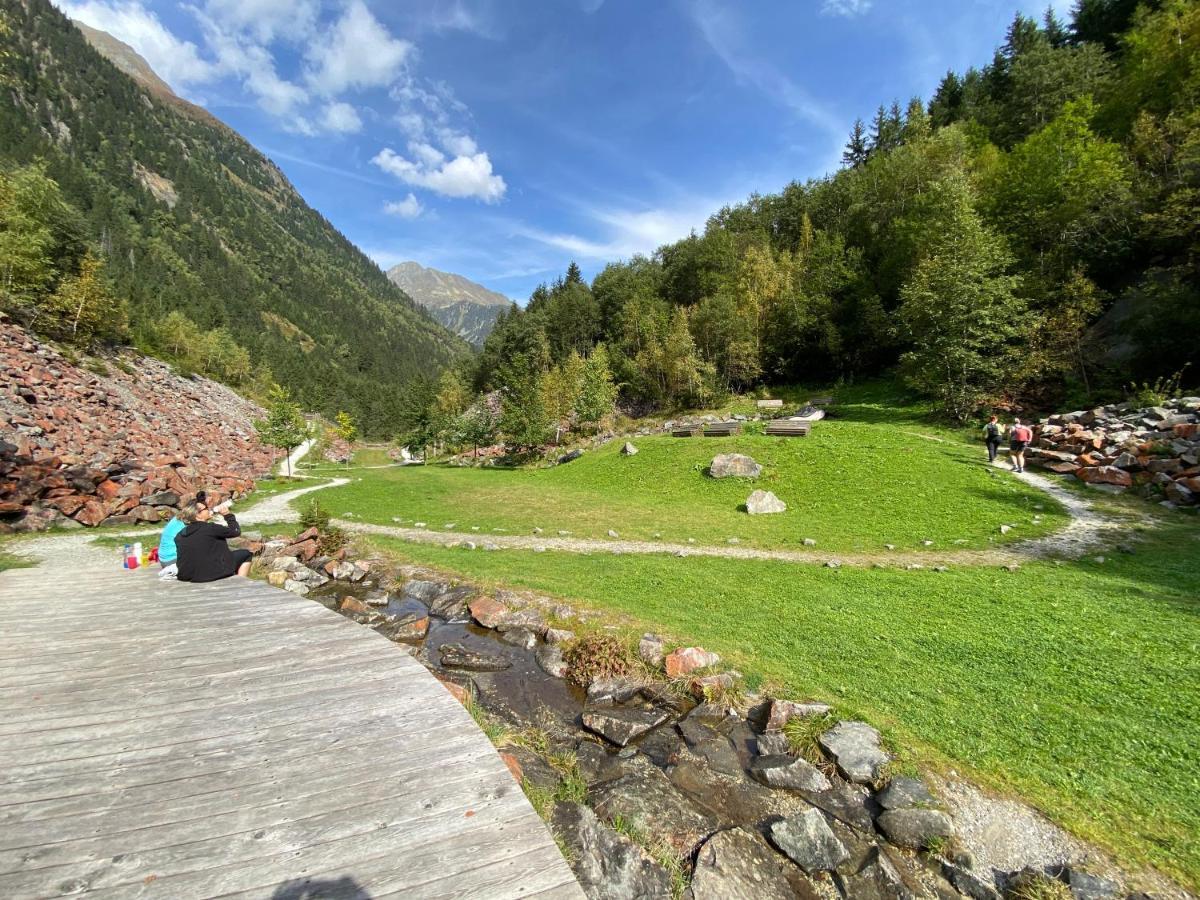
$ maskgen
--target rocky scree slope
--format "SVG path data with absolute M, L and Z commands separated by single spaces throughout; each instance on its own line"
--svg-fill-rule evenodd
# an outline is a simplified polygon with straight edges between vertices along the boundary
M 167 314 L 178 309 L 204 330 L 222 325 L 278 383 L 287 384 L 305 407 L 333 416 L 341 408 L 390 436 L 401 414 L 397 388 L 416 375 L 438 370 L 469 349 L 389 281 L 382 271 L 301 197 L 280 169 L 242 137 L 207 113 L 126 74 L 132 62 L 117 43 L 92 37 L 100 48 L 119 57 L 113 64 L 48 0 L 10 0 L 0 5 L 0 80 L 0 164 L 26 164 L 41 160 L 69 203 L 82 212 L 81 237 L 102 255 L 111 291 L 128 302 L 131 332 L 141 345 L 167 352 L 171 346 L 155 329 Z
M 514 306 L 508 297 L 488 289 L 460 275 L 423 267 L 418 263 L 410 261 L 396 265 L 387 271 L 388 278 L 419 304 L 428 310 L 435 319 L 476 347 L 481 347 L 500 315 Z
M 1058 474 L 1071 475 L 1093 487 L 1118 493 L 1133 488 L 1149 499 L 1154 499 L 1171 508 L 1194 506 L 1200 501 L 1200 397 L 1185 397 L 1165 401 L 1159 406 L 1138 408 L 1128 403 L 1049 416 L 1037 425 L 1034 446 L 1027 452 L 1032 461 Z
M 200 488 L 238 495 L 252 489 L 254 479 L 270 471 L 274 454 L 258 441 L 252 424 L 264 411 L 226 387 L 204 378 L 177 376 L 165 363 L 132 354 L 96 365 L 96 373 L 79 367 L 14 324 L 0 320 L 0 478 L 0 533 L 41 530 L 53 526 L 157 522 L 169 517 L 172 509 L 191 501 Z

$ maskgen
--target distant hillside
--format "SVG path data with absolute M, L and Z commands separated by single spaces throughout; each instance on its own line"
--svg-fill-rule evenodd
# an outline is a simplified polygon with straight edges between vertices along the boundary
M 372 433 L 389 436 L 399 418 L 398 389 L 414 375 L 441 368 L 468 349 L 388 280 L 381 270 L 304 201 L 280 170 L 245 140 L 203 110 L 176 97 L 131 48 L 102 33 L 89 30 L 90 41 L 46 0 L 0 0 L 0 111 L 0 170 L 40 160 L 67 200 L 82 215 L 78 234 L 102 259 L 111 289 L 128 303 L 131 336 L 138 345 L 169 358 L 173 354 L 160 326 L 170 311 L 182 312 L 201 329 L 223 329 L 247 350 L 255 368 L 290 388 L 305 406 L 330 415 L 346 408 Z
M 387 277 L 418 303 L 430 311 L 435 319 L 475 346 L 481 346 L 493 327 L 498 316 L 512 307 L 513 303 L 508 297 L 488 289 L 459 275 L 424 267 L 418 263 L 410 261 L 395 266 L 387 272 Z

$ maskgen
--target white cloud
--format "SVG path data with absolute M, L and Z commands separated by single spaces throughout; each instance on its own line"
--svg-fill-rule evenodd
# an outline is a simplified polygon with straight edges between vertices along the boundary
M 517 235 L 569 252 L 577 258 L 609 261 L 639 254 L 649 254 L 663 245 L 685 237 L 693 230 L 701 231 L 708 217 L 717 206 L 710 200 L 691 200 L 679 208 L 655 208 L 643 210 L 595 209 L 588 211 L 587 216 L 607 235 L 602 239 L 596 240 L 569 233 L 552 233 L 519 225 L 514 229 Z
M 852 18 L 866 14 L 872 6 L 872 0 L 824 0 L 821 10 L 822 14 Z
M 424 209 L 413 193 L 410 192 L 404 200 L 388 202 L 384 207 L 384 212 L 404 219 L 415 219 L 421 215 Z
M 457 198 L 473 197 L 487 203 L 498 202 L 506 193 L 506 184 L 501 176 L 494 173 L 487 153 L 479 152 L 468 155 L 457 155 L 451 160 L 430 144 L 414 141 L 408 146 L 415 159 L 404 158 L 390 148 L 384 148 L 371 161 L 374 165 L 413 186 L 424 188 L 445 196 Z
M 332 29 L 324 43 L 316 43 L 309 50 L 308 57 L 311 67 L 307 75 L 308 84 L 318 93 L 328 96 L 337 95 L 348 89 L 388 86 L 396 79 L 415 49 L 410 42 L 394 38 L 374 16 L 361 0 L 352 0 L 342 17 Z
M 322 123 L 328 131 L 340 133 L 356 133 L 361 131 L 363 126 L 362 120 L 354 107 L 348 103 L 339 101 L 327 104 L 323 111 Z
M 71 0 L 60 0 L 57 4 L 66 15 L 106 32 L 133 47 L 150 65 L 153 70 L 171 86 L 178 88 L 210 82 L 219 76 L 219 67 L 202 58 L 199 49 L 194 43 L 179 39 L 166 28 L 154 13 L 135 0 L 85 0 L 78 2 Z
M 312 34 L 318 20 L 319 4 L 313 0 L 205 0 L 204 9 L 210 19 L 221 23 L 226 29 L 247 33 L 260 43 L 267 44 L 279 38 L 296 41 Z
M 836 137 L 839 148 L 844 135 L 844 121 L 749 46 L 734 10 L 717 6 L 712 0 L 699 0 L 691 9 L 694 21 L 705 40 L 739 82 L 755 87 L 783 106 L 820 127 L 830 135 Z M 836 3 L 863 3 L 867 0 L 827 0 Z

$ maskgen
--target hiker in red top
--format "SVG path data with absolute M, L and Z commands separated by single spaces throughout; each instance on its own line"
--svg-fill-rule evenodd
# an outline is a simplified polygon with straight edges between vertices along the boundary
M 1013 470 L 1023 474 L 1025 465 L 1024 453 L 1032 439 L 1032 430 L 1027 426 L 1022 424 L 1020 418 L 1014 418 L 1013 425 L 1010 431 L 1010 454 L 1013 461 Z

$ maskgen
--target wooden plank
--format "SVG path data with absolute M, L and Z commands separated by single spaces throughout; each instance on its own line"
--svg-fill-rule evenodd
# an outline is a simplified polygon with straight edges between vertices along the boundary
M 266 898 L 278 888 L 324 872 L 363 886 L 374 896 L 583 897 L 551 837 L 465 709 L 404 649 L 312 601 L 238 578 L 208 586 L 161 582 L 150 573 L 113 571 L 104 561 L 62 573 L 49 568 L 0 574 L 0 897 L 36 897 L 87 890 L 96 896 L 181 898 L 236 894 Z

